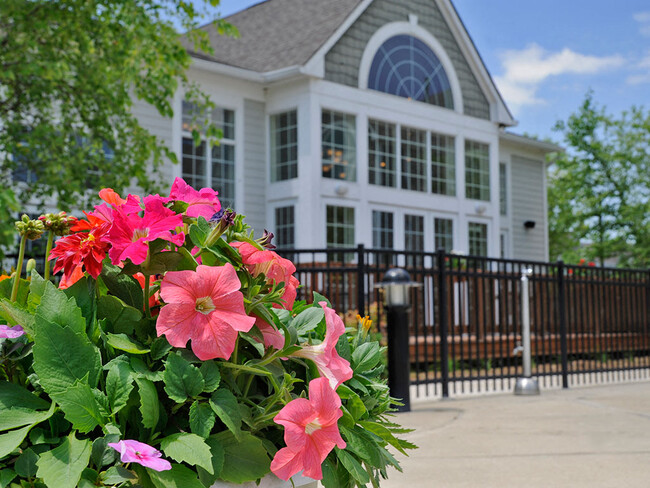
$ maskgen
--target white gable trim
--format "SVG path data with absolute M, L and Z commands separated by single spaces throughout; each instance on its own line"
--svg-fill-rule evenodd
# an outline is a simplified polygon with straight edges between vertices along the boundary
M 512 126 L 517 125 L 517 121 L 512 116 L 487 69 L 467 31 L 450 0 L 436 0 L 442 14 L 457 42 L 462 53 L 465 57 L 476 78 L 479 85 L 488 98 L 491 108 L 491 119 L 496 122 L 508 126 Z
M 435 54 L 439 59 L 445 71 L 450 83 L 454 105 L 454 112 L 463 113 L 463 106 L 462 93 L 459 81 L 450 59 L 442 46 L 430 32 L 414 23 L 410 22 L 394 22 L 385 25 L 378 29 L 369 40 L 362 56 L 359 68 L 359 88 L 363 89 L 367 89 L 367 83 L 370 69 L 374 58 L 379 48 L 385 41 L 394 36 L 402 34 L 418 38 L 430 47 Z

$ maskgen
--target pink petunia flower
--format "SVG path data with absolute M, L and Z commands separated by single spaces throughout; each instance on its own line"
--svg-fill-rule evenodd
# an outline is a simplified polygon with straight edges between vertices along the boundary
M 324 341 L 320 344 L 315 346 L 304 346 L 298 351 L 294 352 L 291 356 L 305 358 L 313 361 L 321 375 L 329 380 L 331 388 L 335 389 L 342 383 L 353 377 L 353 372 L 348 361 L 340 357 L 335 347 L 341 335 L 345 334 L 345 326 L 338 314 L 323 301 L 318 304 L 324 309 L 326 324 L 326 333 Z
M 282 333 L 275 328 L 275 327 L 256 315 L 254 313 L 253 315 L 256 320 L 255 325 L 260 331 L 262 333 L 264 346 L 267 348 L 270 347 L 280 350 L 284 347 L 285 339 Z
M 309 399 L 303 398 L 297 398 L 288 403 L 274 418 L 275 422 L 285 427 L 284 439 L 287 446 L 277 452 L 271 464 L 271 471 L 281 479 L 287 480 L 296 473 L 304 470 L 304 475 L 316 480 L 322 479 L 322 463 L 335 445 L 344 450 L 346 444 L 339 432 L 337 421 L 343 414 L 341 410 L 341 400 L 325 378 L 318 378 L 311 381 L 309 385 Z
M 201 216 L 207 219 L 209 219 L 217 212 L 221 209 L 221 204 L 217 197 L 218 192 L 210 188 L 204 188 L 197 190 L 192 187 L 181 178 L 177 177 L 174 181 L 167 201 L 181 201 L 187 203 L 188 207 L 185 213 L 188 217 L 197 217 Z
M 161 458 L 162 453 L 149 445 L 135 440 L 122 440 L 116 443 L 108 443 L 108 445 L 120 453 L 120 458 L 123 463 L 135 462 L 156 471 L 160 471 L 171 470 L 171 463 Z
M 22 326 L 18 325 L 12 327 L 4 324 L 0 324 L 0 338 L 7 338 L 12 339 L 20 337 L 25 334 L 24 330 Z
M 244 308 L 243 295 L 240 291 L 241 285 L 234 268 L 231 264 L 227 263 L 221 267 L 199 265 L 195 271 L 183 271 L 167 272 L 161 283 L 161 297 L 166 304 L 161 308 L 156 327 L 158 337 L 165 334 L 170 344 L 175 347 L 186 347 L 187 341 L 192 340 L 191 348 L 195 355 L 202 360 L 218 358 L 229 359 L 234 349 L 238 331 L 248 332 L 255 322 L 255 318 L 247 316 Z
M 148 242 L 158 239 L 163 239 L 173 243 L 178 246 L 182 245 L 184 241 L 184 233 L 171 234 L 177 227 L 182 226 L 182 215 L 178 215 L 163 205 L 163 200 L 159 197 L 150 196 L 145 198 L 145 209 L 143 218 L 136 214 L 129 214 L 119 207 L 114 210 L 113 223 L 106 237 L 112 246 L 109 253 L 112 263 L 117 264 L 129 258 L 135 264 L 142 264 L 147 257 L 148 249 Z
M 268 283 L 284 283 L 284 291 L 282 297 L 286 309 L 291 309 L 295 300 L 297 294 L 296 289 L 300 282 L 293 275 L 296 270 L 295 266 L 290 260 L 283 258 L 273 251 L 267 250 L 260 250 L 248 243 L 242 242 L 234 242 L 230 245 L 237 248 L 241 255 L 243 263 L 254 277 L 264 274 Z

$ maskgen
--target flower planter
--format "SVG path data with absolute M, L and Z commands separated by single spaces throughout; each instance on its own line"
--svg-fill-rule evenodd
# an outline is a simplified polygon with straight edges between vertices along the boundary
M 218 481 L 210 488 L 291 488 L 292 484 L 291 481 L 285 481 L 272 474 L 270 474 L 261 479 L 259 486 L 253 481 L 242 484 L 236 484 L 222 481 Z M 300 474 L 296 474 L 292 479 L 295 487 L 308 488 L 318 488 L 319 484 L 318 481 L 305 477 Z

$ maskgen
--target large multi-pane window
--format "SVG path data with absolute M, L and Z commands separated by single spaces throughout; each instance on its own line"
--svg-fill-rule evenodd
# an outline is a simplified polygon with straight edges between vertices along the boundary
M 427 192 L 427 132 L 421 130 L 405 127 L 401 127 L 401 187 L 405 189 L 423 192 Z
M 277 247 L 282 249 L 295 248 L 295 206 L 286 206 L 284 207 L 279 207 L 275 209 L 275 244 Z
M 404 239 L 405 251 L 424 252 L 424 216 L 405 214 Z M 421 265 L 423 261 L 422 256 L 417 256 L 407 255 L 407 266 L 414 266 Z
M 449 252 L 454 249 L 453 228 L 453 219 L 438 218 L 434 218 L 434 242 L 436 250 L 443 249 L 447 252 Z
M 271 181 L 280 181 L 297 178 L 298 174 L 297 110 L 290 111 L 272 115 L 270 119 Z
M 322 177 L 351 181 L 356 181 L 356 125 L 354 116 L 328 110 L 322 110 Z
M 486 201 L 490 201 L 490 175 L 489 152 L 489 145 L 471 140 L 465 140 L 465 163 L 466 167 L 465 176 L 465 186 L 466 198 Z
M 455 180 L 456 176 L 455 167 L 455 141 L 454 137 L 431 133 L 431 180 L 432 186 L 431 190 L 433 193 L 452 196 L 456 196 L 456 184 Z
M 326 206 L 326 241 L 327 247 L 349 247 L 355 245 L 355 209 L 351 207 L 335 206 Z
M 394 124 L 373 120 L 369 120 L 368 124 L 369 184 L 392 187 L 396 187 L 396 130 Z
M 235 200 L 235 128 L 234 111 L 226 109 L 214 109 L 207 113 L 200 113 L 194 104 L 184 101 L 183 105 L 182 122 L 183 135 L 182 144 L 182 177 L 187 183 L 196 188 L 210 187 L 218 191 L 220 201 L 224 207 L 234 206 Z M 196 144 L 192 133 L 196 130 L 200 130 L 206 122 L 211 122 L 223 133 L 219 144 L 209 148 L 204 140 Z
M 392 212 L 376 211 L 372 211 L 372 218 L 373 248 L 380 250 L 393 250 L 394 239 L 393 238 L 393 228 L 394 230 L 393 220 L 394 216 Z M 392 259 L 392 253 L 379 253 L 377 256 L 377 262 L 383 264 L 390 264 Z
M 507 215 L 507 166 L 503 163 L 499 163 L 499 182 L 500 192 L 499 196 L 500 210 L 500 215 Z
M 468 225 L 469 247 L 469 254 L 473 256 L 487 256 L 488 248 L 488 241 L 487 224 L 473 222 L 469 222 Z

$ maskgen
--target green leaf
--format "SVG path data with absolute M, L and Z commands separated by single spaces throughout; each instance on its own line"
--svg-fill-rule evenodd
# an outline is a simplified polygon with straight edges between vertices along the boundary
M 318 305 L 321 301 L 325 301 L 328 307 L 332 309 L 332 306 L 329 300 L 324 296 L 319 293 L 314 291 L 313 294 L 313 303 Z
M 107 343 L 115 349 L 127 352 L 133 354 L 145 354 L 151 351 L 132 340 L 125 334 L 115 334 L 107 333 Z
M 20 445 L 27 435 L 29 431 L 32 427 L 32 425 L 29 425 L 23 428 L 11 431 L 4 434 L 0 435 L 0 460 L 4 457 L 12 453 Z
M 383 459 L 381 454 L 380 447 L 372 436 L 373 435 L 355 426 L 354 430 L 343 427 L 340 428 L 342 434 L 347 443 L 346 449 L 353 452 L 372 466 L 377 467 L 382 467 L 383 463 Z
M 405 455 L 407 454 L 401 444 L 400 440 L 395 437 L 389 429 L 382 425 L 376 422 L 368 421 L 360 421 L 359 425 L 381 438 L 400 452 Z
M 180 247 L 178 250 L 182 257 L 180 261 L 177 264 L 175 270 L 179 271 L 184 270 L 188 270 L 195 271 L 198 265 L 197 261 L 192 255 L 189 250 L 184 247 Z
M 132 370 L 128 362 L 124 361 L 114 361 L 111 365 L 106 378 L 106 392 L 111 410 L 113 414 L 118 412 L 125 407 L 128 401 L 130 393 L 133 388 L 133 379 Z
M 74 299 L 77 306 L 81 311 L 82 315 L 86 320 L 86 325 L 89 326 L 94 317 L 95 313 L 95 281 L 89 278 L 84 276 L 72 285 L 64 290 L 66 296 Z
M 72 423 L 74 428 L 78 430 L 82 433 L 88 433 L 99 425 L 103 426 L 107 421 L 101 411 L 100 405 L 90 387 L 85 383 L 80 381 L 62 393 L 57 393 L 53 398 L 61 407 L 65 415 L 66 420 Z
M 152 342 L 151 347 L 151 358 L 155 360 L 162 359 L 167 353 L 173 349 L 173 346 L 171 346 L 164 335 L 159 337 L 158 337 Z
M 355 373 L 361 373 L 373 369 L 379 362 L 382 356 L 380 347 L 377 342 L 371 341 L 373 342 L 367 342 L 356 348 L 352 354 L 352 367 Z
M 98 301 L 98 307 L 97 314 L 99 319 L 105 319 L 109 321 L 112 326 L 112 332 L 119 333 L 132 334 L 142 318 L 142 313 L 133 307 L 128 305 L 123 301 L 115 296 L 107 295 L 102 295 Z
M 206 442 L 210 448 L 212 466 L 214 474 L 211 474 L 202 468 L 197 468 L 200 481 L 206 486 L 212 486 L 220 476 L 224 465 L 224 451 L 223 447 L 219 441 L 213 437 L 209 437 Z
M 242 433 L 241 429 L 242 419 L 238 403 L 236 398 L 230 390 L 224 389 L 222 388 L 213 393 L 210 399 L 210 405 L 211 407 L 220 419 L 238 440 L 242 438 Z
M 33 270 L 31 275 L 30 290 L 29 295 L 27 301 L 27 308 L 30 312 L 34 313 L 41 301 L 42 297 L 45 292 L 46 286 L 48 281 L 44 280 L 36 270 Z
M 210 448 L 205 442 L 203 438 L 195 434 L 185 433 L 178 433 L 166 437 L 161 440 L 161 449 L 167 456 L 179 462 L 185 462 L 193 466 L 200 466 L 205 469 L 208 473 L 213 474 L 211 459 Z
M 34 316 L 26 310 L 20 307 L 16 304 L 7 299 L 3 298 L 0 301 L 0 317 L 4 318 L 8 325 L 21 325 L 27 334 L 33 335 Z
M 216 362 L 212 361 L 205 361 L 199 369 L 204 379 L 205 384 L 203 391 L 207 393 L 211 393 L 217 389 L 220 383 L 221 379 L 220 371 Z
M 51 282 L 46 283 L 44 294 L 41 301 L 36 311 L 38 321 L 39 316 L 49 322 L 61 326 L 67 327 L 79 334 L 85 334 L 86 330 L 86 321 L 74 298 L 68 298 L 64 292 L 56 288 Z
M 137 477 L 130 471 L 121 466 L 111 466 L 105 473 L 102 478 L 105 485 L 116 485 L 128 481 L 134 481 Z
M 44 390 L 51 395 L 64 392 L 78 380 L 88 377 L 88 383 L 92 388 L 97 385 L 102 368 L 100 351 L 88 340 L 85 331 L 79 333 L 68 327 L 61 327 L 49 321 L 37 314 L 35 324 L 36 337 L 33 349 L 34 362 L 33 367 Z
M 108 443 L 118 443 L 120 439 L 120 434 L 109 434 L 105 436 L 97 438 L 92 442 L 91 459 L 92 463 L 99 469 L 104 466 L 112 464 L 117 459 L 118 453 L 117 451 L 108 445 Z
M 43 479 L 43 480 L 48 487 L 64 488 L 75 488 L 81 477 L 81 474 L 88 464 L 91 452 L 91 443 L 87 440 L 77 440 L 73 432 L 63 442 L 60 446 L 50 451 L 43 453 L 37 463 L 38 469 L 37 476 Z
M 210 233 L 211 229 L 205 218 L 199 217 L 196 224 L 192 224 L 189 230 L 189 234 L 192 241 L 197 247 L 201 248 L 205 248 L 205 242 L 209 233 Z
M 105 262 L 102 269 L 101 278 L 111 294 L 119 298 L 127 304 L 139 311 L 143 309 L 143 292 L 141 287 L 137 280 L 126 274 L 122 273 L 122 269 Z
M 30 448 L 26 449 L 23 452 L 16 461 L 15 465 L 16 473 L 20 476 L 24 478 L 29 478 L 34 477 L 37 471 L 37 467 L 36 464 L 39 458 L 39 456 Z
M 150 275 L 163 274 L 168 271 L 176 271 L 178 265 L 183 259 L 183 255 L 175 251 L 168 251 L 156 253 L 151 256 L 147 266 L 142 268 L 142 273 L 146 275 Z
M 348 399 L 346 403 L 346 407 L 354 419 L 356 421 L 357 421 L 367 414 L 367 409 L 365 405 L 359 396 L 355 394 Z
M 344 450 L 338 449 L 335 449 L 336 455 L 340 461 L 350 474 L 353 478 L 363 485 L 367 484 L 370 480 L 367 472 L 363 468 L 357 459 L 356 459 L 349 453 Z
M 206 488 L 198 479 L 196 472 L 180 464 L 172 464 L 172 468 L 173 469 L 159 472 L 151 469 L 147 469 L 147 472 L 152 482 L 156 488 Z
M 292 319 L 290 325 L 295 327 L 299 335 L 304 335 L 308 332 L 315 329 L 324 318 L 324 310 L 320 307 L 312 307 L 307 309 Z
M 21 278 L 18 289 L 18 293 L 16 301 L 17 304 L 22 307 L 26 307 L 29 290 L 30 282 L 26 280 Z M 11 295 L 11 290 L 14 282 L 14 278 L 13 278 L 0 281 L 0 297 L 10 299 Z
M 270 460 L 260 439 L 247 432 L 242 432 L 240 439 L 236 438 L 230 431 L 225 431 L 211 437 L 220 443 L 224 451 L 224 462 L 220 477 L 222 479 L 234 483 L 242 483 L 256 480 L 267 474 L 270 470 Z
M 190 430 L 205 439 L 209 436 L 216 420 L 216 415 L 209 404 L 196 401 L 191 405 L 189 412 Z
M 36 410 L 50 408 L 50 403 L 38 397 L 24 388 L 14 383 L 4 381 L 0 381 L 0 406 L 3 409 L 7 409 L 13 407 L 19 407 Z
M 16 473 L 14 470 L 7 468 L 3 469 L 0 469 L 0 488 L 6 488 L 12 480 L 16 477 Z
M 141 413 L 144 427 L 152 429 L 156 426 L 160 417 L 160 408 L 157 390 L 153 382 L 144 378 L 138 378 L 137 376 L 135 380 L 137 384 L 140 398 L 140 405 L 139 409 Z
M 170 354 L 165 363 L 165 368 L 163 376 L 163 380 L 165 384 L 165 390 L 171 399 L 178 403 L 183 403 L 188 397 L 193 398 L 197 396 L 204 390 L 205 382 L 201 373 L 198 368 L 194 366 L 177 354 Z
M 18 407 L 14 407 L 7 409 L 2 409 L 0 412 L 0 431 L 8 430 L 27 425 L 35 425 L 48 419 L 53 415 L 55 409 L 51 406 L 48 411 L 37 411 Z

